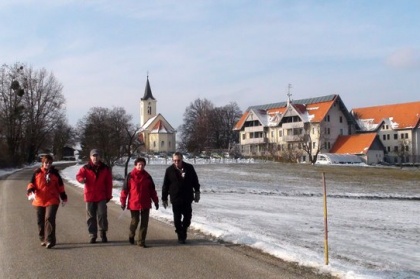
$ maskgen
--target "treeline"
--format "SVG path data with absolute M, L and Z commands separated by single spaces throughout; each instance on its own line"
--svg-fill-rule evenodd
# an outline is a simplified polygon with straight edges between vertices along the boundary
M 78 142 L 81 147 L 80 157 L 87 159 L 89 150 L 93 148 L 103 149 L 105 161 L 112 166 L 116 160 L 124 157 L 128 158 L 134 153 L 141 151 L 150 152 L 142 149 L 136 132 L 141 128 L 132 124 L 132 116 L 126 113 L 125 109 L 120 107 L 112 108 L 93 107 L 86 115 L 79 120 L 76 127 L 69 125 L 66 115 L 65 104 L 65 98 L 62 92 L 63 87 L 53 74 L 44 69 L 37 70 L 22 63 L 17 63 L 13 65 L 2 65 L 0 75 L 0 168 L 21 166 L 21 165 L 34 162 L 40 152 L 53 153 L 56 160 L 62 160 L 64 147 L 74 147 Z M 178 148 L 186 152 L 198 153 L 204 150 L 225 150 L 233 144 L 239 141 L 238 134 L 233 132 L 233 127 L 242 114 L 237 104 L 233 103 L 220 107 L 216 107 L 208 100 L 197 99 L 186 108 L 182 125 L 178 129 Z

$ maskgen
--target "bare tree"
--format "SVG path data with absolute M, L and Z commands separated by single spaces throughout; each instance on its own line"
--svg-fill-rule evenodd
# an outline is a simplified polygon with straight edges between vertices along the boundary
M 52 133 L 53 135 L 52 149 L 54 156 L 58 159 L 62 159 L 63 157 L 63 151 L 64 147 L 69 146 L 74 146 L 76 143 L 76 133 L 75 129 L 68 124 L 66 119 L 60 119 L 58 120 L 57 120 L 56 124 Z
M 123 108 L 115 108 L 111 110 L 106 108 L 94 107 L 89 111 L 87 115 L 80 120 L 77 125 L 77 128 L 82 149 L 82 156 L 88 159 L 89 151 L 90 149 L 97 148 L 102 150 L 104 161 L 111 167 L 120 159 L 125 155 L 129 157 L 131 154 L 130 144 L 135 130 L 130 122 L 133 116 L 127 114 Z
M 22 102 L 24 106 L 23 112 L 24 116 L 25 151 L 27 155 L 27 162 L 32 162 L 40 149 L 52 148 L 54 137 L 54 130 L 58 123 L 62 123 L 66 121 L 65 112 L 65 99 L 62 93 L 62 85 L 57 80 L 53 74 L 48 72 L 44 69 L 35 71 L 30 67 L 24 69 L 24 77 L 23 86 L 25 89 Z
M 311 126 L 309 123 L 305 123 L 304 126 L 303 133 L 300 137 L 300 141 L 302 145 L 302 149 L 308 156 L 309 160 L 311 164 L 315 164 L 318 155 L 324 146 L 328 138 L 326 133 L 321 128 L 320 124 Z
M 23 137 L 23 128 L 22 124 L 23 120 L 23 114 L 24 106 L 22 102 L 22 98 L 25 92 L 22 86 L 23 76 L 23 64 L 17 63 L 12 66 L 4 65 L 1 67 L 0 78 L 0 113 L 1 133 L 2 139 L 5 139 L 5 144 L 7 151 L 5 149 L 6 160 L 15 166 L 20 164 L 22 162 L 23 158 L 21 150 L 21 146 Z
M 181 125 L 179 129 L 181 133 L 181 138 L 180 147 L 191 152 L 198 153 L 205 149 L 209 147 L 210 143 L 210 133 L 211 122 L 210 124 L 212 109 L 213 111 L 214 106 L 209 100 L 205 99 L 198 99 L 193 102 L 185 109 L 183 121 L 185 123 Z

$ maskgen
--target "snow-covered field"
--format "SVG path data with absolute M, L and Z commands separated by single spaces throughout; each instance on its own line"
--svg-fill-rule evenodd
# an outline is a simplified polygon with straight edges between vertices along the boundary
M 378 168 L 342 166 L 317 166 L 246 161 L 239 163 L 215 163 L 207 164 L 197 161 L 195 167 L 199 177 L 202 189 L 201 202 L 193 205 L 193 220 L 192 227 L 218 239 L 251 246 L 288 261 L 297 262 L 302 265 L 316 267 L 322 272 L 330 273 L 345 278 L 420 278 L 420 169 Z M 322 172 L 325 173 L 327 189 L 329 252 L 329 265 L 325 265 L 324 252 L 324 220 Z M 156 181 L 159 198 L 165 167 L 171 162 L 153 161 L 145 167 Z M 162 209 L 151 211 L 152 217 L 168 222 L 172 220 L 171 208 Z M 75 185 L 82 186 L 73 180 L 80 165 L 67 168 L 61 174 Z M 114 189 L 114 201 L 119 202 L 119 186 Z M 123 174 L 123 168 L 116 166 L 113 170 L 113 174 Z

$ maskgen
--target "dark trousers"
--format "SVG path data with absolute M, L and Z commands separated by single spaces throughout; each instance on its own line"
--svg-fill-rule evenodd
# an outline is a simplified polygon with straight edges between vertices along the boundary
M 192 207 L 191 203 L 187 202 L 186 203 L 174 204 L 172 204 L 173 213 L 174 221 L 174 225 L 176 229 L 178 236 L 185 239 L 187 230 L 191 223 L 192 213 Z M 185 233 L 185 238 L 184 236 Z
M 134 238 L 136 230 L 140 220 L 140 225 L 139 232 L 138 241 L 140 244 L 144 244 L 145 242 L 146 237 L 148 228 L 150 209 L 145 209 L 141 210 L 130 210 L 131 214 L 131 221 L 129 229 L 130 231 L 128 236 Z
M 86 202 L 87 222 L 88 230 L 90 238 L 97 238 L 98 228 L 99 224 L 99 230 L 102 236 L 108 230 L 107 207 L 107 200 L 103 200 L 98 202 Z
M 46 207 L 38 206 L 36 208 L 37 219 L 38 229 L 38 233 L 40 241 L 43 242 L 45 241 L 53 244 L 54 246 L 56 243 L 56 216 L 58 209 L 59 205 L 51 205 Z

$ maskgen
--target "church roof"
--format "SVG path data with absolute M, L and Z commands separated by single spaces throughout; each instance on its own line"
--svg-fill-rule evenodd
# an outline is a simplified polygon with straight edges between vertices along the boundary
M 148 77 L 147 75 L 147 80 L 145 88 L 145 90 L 143 98 L 140 99 L 142 100 L 146 100 L 151 99 L 155 100 L 155 98 L 153 97 L 149 81 Z
M 147 130 L 150 133 L 158 133 L 160 134 L 169 133 L 171 134 L 176 132 L 176 131 L 163 116 L 163 115 L 159 114 L 151 118 L 140 128 L 140 132 Z

